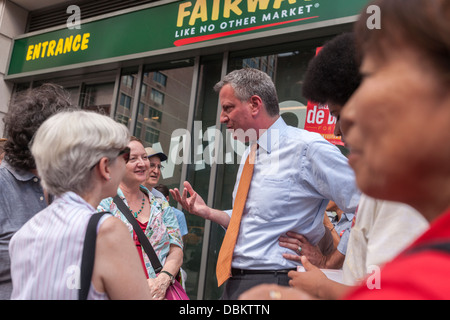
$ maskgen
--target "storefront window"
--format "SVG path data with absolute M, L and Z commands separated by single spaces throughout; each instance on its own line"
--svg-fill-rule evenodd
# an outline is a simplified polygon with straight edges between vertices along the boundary
M 114 82 L 109 83 L 95 84 L 89 85 L 85 85 L 81 94 L 80 99 L 80 106 L 82 109 L 95 111 L 105 115 L 110 115 L 111 109 L 111 100 L 113 95 L 114 87 Z
M 192 152 L 192 164 L 188 165 L 187 180 L 192 184 L 195 191 L 207 202 L 212 195 L 221 196 L 213 190 L 223 183 L 218 180 L 214 187 L 210 189 L 213 159 L 209 156 L 214 139 L 210 132 L 215 132 L 218 107 L 218 95 L 214 92 L 213 87 L 220 79 L 223 55 L 219 55 L 202 59 L 200 66 L 197 87 L 197 97 L 194 114 L 194 123 L 191 136 Z M 188 291 L 192 299 L 196 299 L 199 290 L 203 291 L 201 298 L 211 300 L 219 298 L 221 293 L 217 286 L 215 275 L 215 269 L 218 252 L 215 247 L 221 244 L 224 233 L 223 228 L 216 224 L 208 222 L 203 219 L 193 215 L 187 215 L 190 232 L 185 251 L 185 265 L 188 272 Z M 202 255 L 206 258 L 206 274 L 200 274 L 202 267 Z M 226 209 L 221 207 L 215 207 L 214 204 L 209 203 L 212 207 Z M 202 288 L 198 288 L 198 284 L 202 285 Z M 205 230 L 210 230 L 206 235 Z
M 129 128 L 131 128 L 132 114 L 132 110 L 136 88 L 137 82 L 138 72 L 138 68 L 123 69 L 122 71 L 120 85 L 118 95 L 118 99 L 114 118 L 116 121 L 125 125 Z
M 179 136 L 177 139 L 177 131 L 185 131 L 188 127 L 187 123 L 192 84 L 193 71 L 192 62 L 190 61 L 182 67 L 166 69 L 156 69 L 152 66 L 144 66 L 139 94 L 139 102 L 134 133 L 133 134 L 144 142 L 145 147 L 149 146 L 158 151 L 163 152 L 170 157 L 164 165 L 161 175 L 160 183 L 167 185 L 170 188 L 179 187 L 181 179 L 182 162 L 175 156 L 171 158 L 170 153 L 175 155 L 180 141 Z

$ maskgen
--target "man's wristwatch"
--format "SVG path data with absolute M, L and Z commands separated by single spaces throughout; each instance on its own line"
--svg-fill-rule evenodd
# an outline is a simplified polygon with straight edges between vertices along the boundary
M 170 272 L 163 270 L 162 269 L 161 273 L 164 273 L 168 275 L 170 279 L 172 285 L 173 283 L 174 285 L 175 279 L 175 278 Z

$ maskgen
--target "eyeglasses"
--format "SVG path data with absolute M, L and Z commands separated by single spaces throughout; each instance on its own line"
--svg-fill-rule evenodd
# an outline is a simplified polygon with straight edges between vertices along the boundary
M 130 158 L 130 148 L 128 147 L 126 147 L 118 153 L 117 157 L 123 156 L 125 163 L 129 163 L 128 162 Z M 95 168 L 95 167 L 99 162 L 98 162 L 89 169 L 92 170 Z
M 164 170 L 164 166 L 160 165 L 161 164 L 150 163 L 150 169 L 154 169 L 157 168 L 161 171 L 163 168 Z
M 129 163 L 128 162 L 130 158 L 130 149 L 129 147 L 125 147 L 124 149 L 119 152 L 118 157 L 123 155 L 123 157 L 125 161 L 125 163 Z

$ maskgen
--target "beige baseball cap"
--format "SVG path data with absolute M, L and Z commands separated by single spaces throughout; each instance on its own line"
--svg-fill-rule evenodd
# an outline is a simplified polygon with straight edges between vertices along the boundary
M 158 156 L 159 157 L 161 161 L 163 161 L 167 160 L 168 157 L 163 153 L 161 152 L 156 152 L 153 148 L 149 147 L 148 146 L 145 150 L 148 156 L 148 158 L 150 158 L 154 156 Z

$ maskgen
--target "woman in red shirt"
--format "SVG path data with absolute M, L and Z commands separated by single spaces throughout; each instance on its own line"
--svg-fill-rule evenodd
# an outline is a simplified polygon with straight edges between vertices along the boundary
M 450 203 L 450 0 L 378 0 L 370 3 L 355 26 L 358 49 L 362 57 L 360 71 L 364 80 L 341 113 L 341 127 L 345 133 L 347 142 L 350 147 L 349 163 L 355 171 L 358 187 L 372 197 L 407 203 L 416 209 L 431 223 L 430 229 L 409 248 L 381 270 L 379 277 L 379 286 L 364 285 L 347 295 L 346 299 L 450 299 Z M 367 22 L 376 20 L 373 12 L 380 12 L 380 29 L 370 29 Z
M 374 0 L 366 7 L 355 26 L 357 46 L 361 61 L 360 71 L 363 78 L 361 84 L 341 112 L 341 128 L 350 149 L 349 162 L 355 172 L 358 186 L 363 193 L 376 198 L 407 203 L 420 212 L 430 223 L 430 229 L 395 259 L 380 269 L 376 266 L 375 270 L 360 287 L 347 294 L 344 299 L 450 299 L 450 159 L 450 0 Z M 247 299 L 309 299 L 306 294 L 293 288 L 285 289 L 275 286 L 257 287 L 240 298 Z M 317 270 L 302 256 L 302 263 L 308 271 L 313 272 Z

